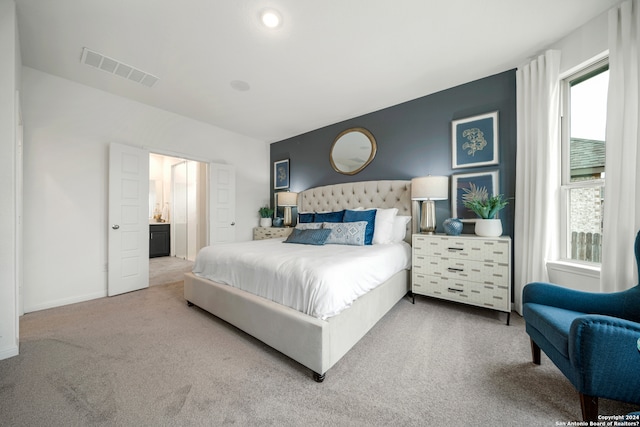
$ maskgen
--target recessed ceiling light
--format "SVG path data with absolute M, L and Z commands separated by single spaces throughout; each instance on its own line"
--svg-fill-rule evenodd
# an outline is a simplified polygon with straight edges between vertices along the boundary
M 263 24 L 268 28 L 274 29 L 282 25 L 282 18 L 279 12 L 273 9 L 263 10 L 260 15 L 260 19 Z

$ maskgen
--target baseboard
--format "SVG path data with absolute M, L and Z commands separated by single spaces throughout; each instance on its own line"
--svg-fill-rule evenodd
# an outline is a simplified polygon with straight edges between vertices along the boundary
M 0 360 L 3 360 L 12 357 L 17 356 L 19 353 L 19 348 L 16 344 L 12 346 L 8 346 L 10 347 L 4 349 L 0 349 Z
M 40 304 L 29 306 L 25 305 L 24 310 L 25 313 L 33 312 L 67 305 L 91 300 L 108 296 L 107 295 L 107 291 L 103 290 L 98 292 L 77 296 L 50 301 Z

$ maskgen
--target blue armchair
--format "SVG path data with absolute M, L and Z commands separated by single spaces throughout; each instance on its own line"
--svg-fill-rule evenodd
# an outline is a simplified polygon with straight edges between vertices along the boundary
M 640 284 L 625 291 L 610 293 L 593 293 L 577 291 L 546 283 L 530 283 L 523 288 L 523 315 L 531 344 L 533 363 L 541 364 L 541 349 L 569 380 L 579 393 L 583 421 L 597 420 L 599 397 L 640 405 Z M 637 265 L 640 270 L 640 231 L 635 239 L 635 253 Z

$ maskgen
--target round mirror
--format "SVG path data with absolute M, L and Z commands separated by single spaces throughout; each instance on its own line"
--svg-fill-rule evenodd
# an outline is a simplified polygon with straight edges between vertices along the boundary
M 361 171 L 372 161 L 375 156 L 377 149 L 376 141 L 372 134 L 367 130 L 363 128 L 352 128 L 344 131 L 339 134 L 334 141 L 331 149 L 330 158 L 331 165 L 337 172 L 348 175 L 353 175 Z

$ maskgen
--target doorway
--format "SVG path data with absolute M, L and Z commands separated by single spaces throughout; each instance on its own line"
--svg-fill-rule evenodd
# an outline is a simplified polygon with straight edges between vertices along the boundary
M 150 153 L 149 158 L 149 190 L 150 248 L 155 248 L 149 262 L 149 285 L 171 283 L 181 279 L 183 273 L 191 270 L 197 253 L 206 243 L 206 190 L 207 164 L 182 158 Z M 158 249 L 157 245 L 163 243 L 161 230 L 167 230 L 166 249 Z M 156 240 L 152 240 L 155 234 Z
M 174 214 L 171 193 L 171 165 L 190 160 L 159 154 L 152 154 L 146 149 L 111 142 L 109 152 L 109 222 L 107 273 L 107 294 L 111 296 L 148 287 L 149 277 L 153 272 L 150 263 L 152 227 L 162 226 L 164 235 L 159 240 L 169 241 L 170 227 Z M 196 173 L 197 181 L 195 185 L 186 185 L 187 188 L 195 188 L 197 213 L 196 218 L 195 234 L 196 252 L 206 245 L 235 241 L 235 166 L 225 164 L 197 162 Z M 177 259 L 174 252 L 164 246 L 161 259 Z M 154 241 L 154 255 L 160 256 L 156 249 Z

